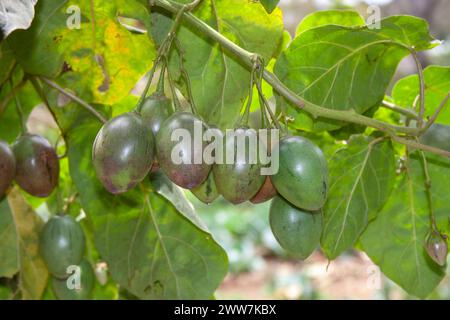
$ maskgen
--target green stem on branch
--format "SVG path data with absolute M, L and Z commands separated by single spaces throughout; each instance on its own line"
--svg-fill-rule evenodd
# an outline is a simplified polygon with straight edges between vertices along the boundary
M 12 91 L 15 103 L 16 109 L 21 125 L 21 130 L 22 134 L 26 134 L 28 130 L 27 131 L 27 126 L 26 121 L 22 108 L 20 101 L 15 92 L 14 88 L 14 84 L 12 78 L 10 78 L 11 91 Z
M 395 105 L 395 104 L 384 100 L 381 106 L 385 108 L 401 114 L 407 117 L 408 118 L 417 120 L 418 118 L 418 116 L 416 112 L 410 109 L 409 109 Z
M 67 91 L 54 82 L 46 78 L 42 77 L 40 79 L 48 85 L 58 91 L 72 100 L 76 102 L 83 107 L 92 114 L 99 120 L 103 123 L 107 123 L 107 119 L 102 116 L 99 112 L 95 110 L 95 108 L 86 102 L 75 95 Z
M 422 131 L 423 132 L 427 131 L 433 124 L 436 120 L 440 113 L 446 105 L 447 103 L 450 99 L 450 92 L 448 92 L 446 96 L 442 102 L 440 104 L 438 108 L 433 115 L 428 121 Z
M 289 102 L 298 108 L 303 110 L 316 118 L 320 117 L 349 123 L 353 123 L 374 128 L 389 135 L 394 140 L 405 145 L 412 146 L 425 151 L 435 153 L 446 157 L 450 157 L 450 152 L 415 142 L 398 135 L 418 136 L 421 131 L 419 128 L 414 128 L 406 126 L 400 126 L 391 124 L 361 115 L 351 110 L 336 110 L 325 108 L 304 100 L 279 80 L 276 75 L 267 70 L 263 70 L 263 77 L 266 82 L 273 87 L 276 92 Z M 183 12 L 182 16 L 186 22 L 203 33 L 203 34 L 220 44 L 222 48 L 235 56 L 246 66 L 251 69 L 256 54 L 247 51 L 225 37 L 206 23 L 199 19 L 189 12 Z M 174 14 L 178 13 L 183 9 L 183 5 L 166 0 L 151 0 L 149 4 L 158 6 Z M 423 70 L 419 68 L 419 76 L 422 80 L 421 90 L 424 91 L 423 78 Z M 423 92 L 421 93 L 421 112 L 424 113 Z M 399 45 L 407 49 L 412 53 L 416 52 L 412 49 L 400 44 Z

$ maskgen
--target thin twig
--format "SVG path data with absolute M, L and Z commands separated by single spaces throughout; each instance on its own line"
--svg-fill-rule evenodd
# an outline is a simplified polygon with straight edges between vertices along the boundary
M 424 132 L 430 128 L 436 120 L 438 117 L 440 113 L 446 105 L 447 103 L 450 99 L 450 92 L 448 92 L 446 96 L 442 102 L 440 104 L 438 108 L 433 115 L 428 121 L 423 129 L 423 133 Z
M 76 102 L 83 107 L 92 114 L 99 120 L 103 123 L 107 123 L 107 119 L 102 116 L 99 112 L 95 110 L 95 108 L 80 98 L 73 94 L 67 91 L 61 87 L 56 83 L 46 78 L 42 77 L 40 77 L 41 80 L 64 95 Z
M 398 106 L 393 103 L 383 100 L 381 106 L 387 109 L 389 109 L 395 112 L 402 114 L 407 117 L 413 119 L 417 120 L 418 118 L 418 116 L 416 112 L 410 109 Z
M 16 109 L 21 125 L 21 130 L 22 134 L 25 134 L 27 131 L 27 126 L 26 121 L 22 108 L 20 101 L 17 95 L 14 91 L 14 84 L 12 78 L 10 78 L 10 82 L 11 88 L 15 102 Z
M 420 100 L 419 107 L 419 115 L 417 123 L 417 128 L 422 129 L 424 119 L 425 109 L 425 83 L 423 69 L 422 65 L 419 59 L 416 51 L 412 49 L 410 49 L 411 54 L 416 64 L 419 78 L 420 93 L 419 102 Z

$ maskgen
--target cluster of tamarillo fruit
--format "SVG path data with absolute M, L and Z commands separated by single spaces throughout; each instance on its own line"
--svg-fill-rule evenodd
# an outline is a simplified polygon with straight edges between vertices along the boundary
M 272 199 L 270 211 L 270 223 L 273 234 L 284 249 L 296 257 L 306 259 L 317 247 L 322 229 L 322 218 L 321 209 L 325 202 L 327 195 L 328 175 L 327 162 L 320 148 L 308 139 L 298 136 L 285 136 L 277 141 L 279 153 L 279 167 L 278 172 L 270 176 L 261 175 L 262 164 L 236 161 L 232 163 L 221 163 L 194 162 L 195 158 L 203 155 L 206 144 L 194 145 L 195 128 L 200 123 L 202 128 L 216 131 L 215 137 L 224 134 L 217 128 L 212 128 L 194 113 L 182 111 L 173 112 L 172 101 L 159 90 L 144 99 L 140 109 L 117 116 L 105 123 L 98 133 L 94 142 L 92 153 L 93 163 L 97 176 L 103 185 L 110 193 L 121 194 L 133 188 L 153 170 L 161 170 L 175 184 L 190 191 L 202 202 L 209 204 L 221 195 L 231 203 L 238 204 L 248 201 L 255 203 L 261 203 Z M 240 127 L 235 130 L 235 137 L 224 142 L 224 150 L 229 150 L 231 142 L 236 148 L 235 138 L 239 135 L 247 137 L 245 146 L 247 155 L 251 151 L 248 137 L 256 134 L 254 130 L 248 127 Z M 179 129 L 186 130 L 191 138 L 180 141 L 172 138 L 172 133 Z M 189 160 L 175 163 L 172 158 L 174 147 L 183 160 Z
M 44 261 L 52 277 L 52 290 L 56 297 L 63 300 L 89 299 L 95 283 L 95 274 L 89 262 L 83 258 L 85 250 L 85 238 L 81 225 L 68 215 L 59 215 L 51 217 L 40 232 L 40 239 L 39 248 Z M 41 136 L 25 132 L 18 137 L 11 147 L 5 141 L 0 141 L 0 200 L 4 196 L 14 180 L 26 192 L 35 197 L 48 197 L 58 185 L 59 175 L 59 160 L 56 152 L 48 140 Z M 79 276 L 78 281 L 74 278 L 73 287 L 69 287 L 68 279 L 73 274 Z M 79 267 L 78 272 L 69 268 Z

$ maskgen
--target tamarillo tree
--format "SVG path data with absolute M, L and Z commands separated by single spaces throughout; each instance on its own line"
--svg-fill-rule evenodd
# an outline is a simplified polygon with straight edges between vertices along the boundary
M 0 274 L 2 291 L 23 299 L 57 298 L 66 299 L 104 298 L 177 299 L 210 299 L 228 272 L 228 256 L 196 213 L 180 185 L 208 204 L 221 194 L 234 203 L 272 201 L 269 224 L 280 245 L 295 258 L 305 259 L 318 247 L 331 261 L 350 248 L 364 251 L 387 277 L 415 297 L 426 298 L 439 284 L 445 275 L 450 198 L 448 177 L 450 173 L 449 125 L 450 67 L 439 66 L 422 67 L 417 53 L 440 45 L 430 33 L 426 20 L 410 16 L 392 16 L 381 20 L 379 28 L 368 24 L 354 11 L 320 11 L 303 18 L 293 39 L 284 29 L 278 0 L 149 0 L 75 1 L 69 0 L 28 1 L 6 2 L 6 23 L 0 23 Z M 264 164 L 174 164 L 169 157 L 174 146 L 170 133 L 176 129 L 195 131 L 195 124 L 222 132 L 236 127 L 243 134 L 257 128 L 280 129 L 280 169 L 275 175 L 266 178 L 257 173 Z M 58 139 L 48 140 L 27 130 L 27 118 L 37 105 L 47 109 L 57 125 Z M 417 65 L 417 74 L 398 80 L 391 93 L 387 92 L 400 61 L 410 55 Z M 79 263 L 82 287 L 79 291 L 68 291 L 64 270 Z M 185 160 L 208 148 L 183 142 L 179 150 Z M 111 275 L 106 282 L 102 269 L 94 268 L 100 261 Z M 141 95 L 134 94 L 137 83 L 146 83 Z M 53 217 L 42 215 L 43 205 Z M 67 10 L 75 4 L 79 10 Z

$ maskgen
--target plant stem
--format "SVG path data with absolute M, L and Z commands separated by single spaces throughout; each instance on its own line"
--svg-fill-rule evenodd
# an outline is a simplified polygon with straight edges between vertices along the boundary
M 415 136 L 420 131 L 415 128 L 411 128 L 393 125 L 364 116 L 352 111 L 347 111 L 335 110 L 322 107 L 316 105 L 305 101 L 287 87 L 273 74 L 267 70 L 264 70 L 263 77 L 280 95 L 297 107 L 305 111 L 315 117 L 321 117 L 345 122 L 349 122 L 375 128 L 376 129 L 389 134 L 401 133 Z M 256 54 L 247 51 L 225 37 L 206 23 L 199 19 L 189 12 L 184 12 L 183 15 L 184 20 L 210 38 L 218 42 L 222 47 L 236 56 L 251 70 L 254 59 Z M 171 2 L 167 0 L 154 0 L 153 3 L 158 6 L 173 13 L 177 13 L 181 10 L 182 5 Z
M 83 107 L 92 114 L 99 120 L 103 123 L 107 123 L 107 119 L 103 117 L 100 113 L 96 111 L 94 107 L 89 104 L 75 95 L 67 91 L 54 82 L 46 78 L 42 77 L 40 79 L 51 87 L 55 89 L 64 95 L 76 102 Z
M 413 111 L 413 110 L 398 106 L 390 102 L 384 100 L 381 106 L 385 108 L 401 114 L 409 118 L 417 120 L 419 118 L 418 117 L 417 113 Z
M 438 108 L 433 115 L 428 121 L 423 129 L 423 133 L 424 132 L 430 128 L 436 120 L 440 113 L 443 109 L 447 103 L 450 99 L 450 92 L 448 92 L 446 96 L 439 106 Z
M 391 124 L 361 115 L 351 110 L 336 110 L 325 108 L 304 100 L 279 80 L 276 75 L 267 70 L 263 70 L 263 77 L 266 82 L 273 87 L 276 92 L 289 102 L 298 108 L 303 110 L 316 118 L 319 117 L 345 122 L 352 123 L 374 128 L 389 135 L 394 140 L 405 145 L 413 147 L 450 158 L 450 152 L 415 142 L 397 135 L 402 134 L 410 136 L 418 136 L 421 131 L 419 128 L 414 128 L 406 126 L 400 126 Z M 251 70 L 253 63 L 256 54 L 247 51 L 225 37 L 206 23 L 199 19 L 189 12 L 183 12 L 182 16 L 186 22 L 206 36 L 220 44 L 222 48 L 235 56 L 246 66 Z M 182 10 L 183 5 L 166 0 L 152 0 L 149 4 L 158 6 L 172 13 L 177 14 Z M 423 70 L 419 67 L 419 76 L 422 80 L 421 91 L 424 91 L 423 78 Z M 424 113 L 424 95 L 421 93 L 421 112 Z M 405 46 L 401 45 L 404 48 L 408 49 L 414 55 L 414 50 Z
M 410 49 L 411 54 L 416 64 L 419 78 L 420 91 L 419 100 L 420 101 L 419 106 L 419 115 L 418 119 L 417 126 L 418 129 L 422 129 L 424 119 L 425 107 L 425 83 L 423 71 L 423 68 L 419 59 L 416 51 L 412 49 Z

